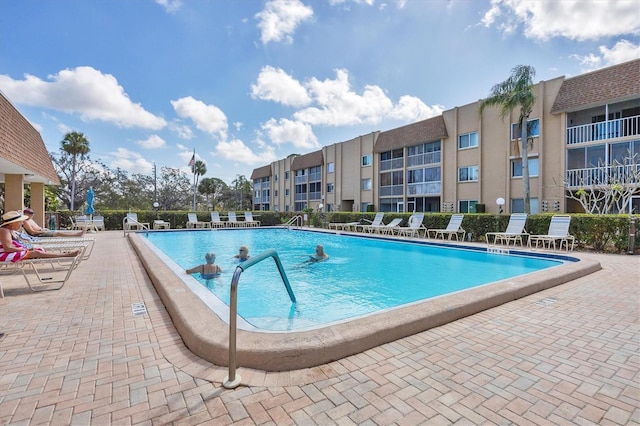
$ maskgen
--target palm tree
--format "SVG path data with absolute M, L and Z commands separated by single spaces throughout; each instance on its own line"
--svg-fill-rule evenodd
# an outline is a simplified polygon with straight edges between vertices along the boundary
M 517 126 L 517 131 L 516 135 L 520 135 L 521 141 L 523 187 L 524 203 L 524 209 L 525 213 L 530 213 L 530 186 L 528 162 L 528 130 L 527 122 L 533 108 L 535 101 L 535 96 L 533 92 L 533 78 L 535 75 L 535 70 L 532 66 L 518 65 L 512 69 L 512 73 L 508 79 L 492 87 L 490 96 L 480 102 L 479 110 L 481 115 L 486 106 L 499 106 L 501 109 L 501 115 L 503 119 L 511 113 L 514 109 L 519 108 L 520 110 Z
M 66 134 L 61 142 L 61 146 L 62 150 L 69 154 L 72 160 L 71 167 L 71 191 L 70 210 L 74 211 L 75 193 L 78 155 L 82 161 L 85 155 L 90 151 L 88 139 L 81 133 L 73 131 Z
M 194 185 L 193 208 L 194 212 L 196 209 L 196 190 L 199 176 L 206 174 L 207 170 L 206 165 L 203 161 L 199 160 L 194 163 L 192 167 L 192 171 L 194 175 Z

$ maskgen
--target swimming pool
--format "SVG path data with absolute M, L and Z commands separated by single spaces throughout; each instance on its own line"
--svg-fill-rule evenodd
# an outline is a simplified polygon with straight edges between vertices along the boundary
M 323 327 L 294 331 L 273 331 L 238 329 L 236 349 L 237 365 L 240 369 L 249 368 L 267 371 L 288 371 L 313 367 L 332 362 L 456 320 L 571 281 L 601 269 L 599 262 L 589 257 L 579 259 L 579 254 L 571 254 L 562 265 L 435 297 L 333 323 Z M 185 280 L 184 270 L 150 242 L 143 232 L 128 234 L 129 241 L 146 271 L 162 302 L 154 309 L 166 309 L 183 342 L 195 355 L 218 366 L 229 366 L 229 308 L 215 296 L 200 282 L 193 279 Z M 305 231 L 314 243 L 304 247 L 303 253 L 309 253 L 320 236 L 328 231 Z M 211 372 L 211 379 L 222 381 L 227 371 L 222 368 Z M 218 260 L 223 261 L 239 248 L 235 245 L 226 251 L 218 253 Z M 235 231 L 194 231 L 189 235 L 196 239 L 200 233 L 220 234 Z M 204 301 L 207 297 L 218 302 L 215 312 Z M 240 290 L 251 283 L 243 276 L 240 281 Z M 485 247 L 471 244 L 470 248 L 481 252 L 486 251 Z M 339 252 L 332 248 L 331 257 L 340 258 Z M 441 243 L 448 246 L 466 246 L 465 244 Z M 258 245 L 251 250 L 256 255 Z M 274 265 L 271 260 L 262 263 Z M 183 231 L 157 231 L 169 233 Z
M 179 266 L 178 272 L 204 262 L 205 253 L 212 251 L 217 254 L 216 262 L 224 272 L 216 279 L 205 280 L 194 274 L 199 283 L 228 306 L 231 279 L 238 263 L 234 258 L 240 245 L 247 245 L 255 256 L 269 249 L 277 250 L 298 303 L 292 305 L 274 262 L 269 259 L 254 266 L 243 273 L 238 290 L 238 313 L 244 321 L 240 324 L 243 329 L 271 331 L 286 331 L 311 329 L 474 287 L 561 265 L 563 260 L 525 256 L 508 256 L 479 251 L 348 235 L 339 235 L 278 228 L 274 229 L 249 229 L 194 232 L 148 233 L 147 238 Z M 308 262 L 316 244 L 322 244 L 330 257 L 327 261 L 315 263 Z M 226 310 L 219 311 L 219 304 L 197 288 L 193 288 L 210 307 L 225 319 Z M 189 277 L 185 277 L 188 283 L 193 280 Z

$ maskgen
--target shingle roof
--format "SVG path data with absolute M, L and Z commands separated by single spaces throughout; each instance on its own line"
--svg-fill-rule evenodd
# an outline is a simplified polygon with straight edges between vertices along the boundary
M 254 169 L 251 176 L 251 180 L 258 179 L 271 176 L 271 165 L 267 165 L 259 168 Z
M 420 143 L 438 140 L 448 137 L 443 115 L 435 117 L 380 133 L 374 147 L 374 152 L 383 152 L 399 148 L 415 145 Z
M 293 170 L 299 170 L 317 166 L 321 166 L 323 163 L 323 155 L 321 150 L 298 156 L 294 158 L 290 168 Z
M 552 108 L 551 113 L 569 112 L 587 107 L 591 105 L 601 105 L 605 102 L 612 102 L 635 98 L 640 95 L 640 59 L 638 59 L 581 75 L 564 80 Z
M 0 91 L 0 172 L 3 178 L 5 173 L 16 174 L 31 174 L 28 181 L 59 185 L 59 179 L 40 134 L 28 121 L 11 103 Z

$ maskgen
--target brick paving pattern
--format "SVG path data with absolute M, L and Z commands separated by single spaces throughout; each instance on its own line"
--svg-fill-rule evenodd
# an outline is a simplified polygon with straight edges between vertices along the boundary
M 640 258 L 626 255 L 579 254 L 599 258 L 603 271 L 428 331 L 423 332 L 329 364 L 305 370 L 270 373 L 240 369 L 243 385 L 231 391 L 220 386 L 225 371 L 193 355 L 183 344 L 150 281 L 121 232 L 99 232 L 92 258 L 81 264 L 61 291 L 31 293 L 20 276 L 1 276 L 6 295 L 0 305 L 0 377 L 0 425 L 195 425 L 199 424 L 332 425 L 465 425 L 486 424 L 509 425 L 640 425 Z M 149 313 L 134 317 L 131 304 L 144 302 Z

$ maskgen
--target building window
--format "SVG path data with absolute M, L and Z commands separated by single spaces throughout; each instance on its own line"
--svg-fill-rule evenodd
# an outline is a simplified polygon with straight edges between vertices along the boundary
M 333 207 L 332 204 L 326 204 L 325 206 L 326 212 L 331 212 L 333 211 Z
M 522 159 L 511 160 L 511 177 L 522 177 Z M 538 158 L 529 158 L 528 161 L 529 172 L 529 176 L 535 177 L 539 175 L 539 166 L 538 168 L 539 163 Z
M 369 166 L 372 164 L 372 154 L 369 154 L 362 156 L 362 167 Z
M 334 184 L 332 183 L 328 183 L 327 186 L 327 193 L 333 193 L 334 191 Z
M 274 179 L 275 182 L 279 181 L 278 180 L 278 174 L 275 174 Z
M 364 190 L 371 190 L 372 188 L 372 179 L 370 178 L 364 178 L 366 179 L 361 179 L 361 189 Z
M 539 119 L 527 120 L 527 133 L 528 137 L 535 137 L 539 136 Z M 515 136 L 518 128 L 518 123 L 512 123 L 511 128 L 511 140 L 516 140 Z M 521 138 L 522 133 L 520 132 L 517 139 Z
M 289 180 L 289 173 L 290 173 L 289 171 L 285 171 L 285 180 Z
M 511 200 L 511 213 L 524 213 L 524 198 L 515 198 Z M 537 198 L 530 198 L 530 204 L 531 214 L 539 213 L 539 204 Z
M 289 205 L 285 205 L 285 212 L 289 212 Z
M 458 148 L 460 149 L 464 149 L 476 147 L 478 146 L 478 133 L 476 132 L 471 132 L 473 133 L 463 134 L 465 135 L 460 135 L 458 141 Z
M 478 181 L 478 166 L 470 166 L 458 168 L 458 182 Z
M 368 210 L 368 206 L 372 204 L 367 202 L 362 202 L 364 203 L 361 203 L 361 212 L 367 212 Z
M 458 203 L 458 212 L 461 213 L 476 213 L 476 208 L 477 200 L 459 200 Z
M 327 173 L 333 173 L 334 171 L 334 164 L 335 163 L 331 162 L 327 164 Z
M 278 190 L 274 190 L 274 196 L 277 197 L 278 195 Z
M 289 193 L 290 191 L 287 187 L 285 190 L 285 196 L 289 196 L 290 195 Z

